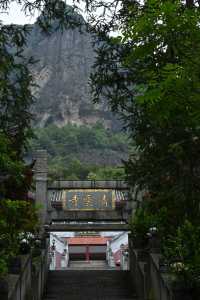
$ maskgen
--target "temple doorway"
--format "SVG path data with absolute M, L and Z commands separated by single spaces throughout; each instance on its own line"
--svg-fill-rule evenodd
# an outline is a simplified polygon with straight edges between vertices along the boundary
M 74 233 L 66 233 L 63 237 L 63 233 L 51 233 L 51 264 L 50 269 L 53 270 L 78 269 L 116 269 L 127 270 L 129 267 L 128 244 L 128 232 L 91 232 L 80 232 Z

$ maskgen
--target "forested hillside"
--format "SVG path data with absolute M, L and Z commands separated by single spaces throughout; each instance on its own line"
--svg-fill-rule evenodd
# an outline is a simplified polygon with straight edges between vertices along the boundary
M 27 46 L 25 52 L 28 57 L 33 55 L 38 62 L 30 67 L 36 85 L 32 89 L 35 99 L 34 105 L 32 105 L 32 110 L 34 117 L 35 134 L 36 138 L 31 143 L 31 151 L 37 149 L 47 149 L 49 157 L 49 177 L 54 178 L 81 179 L 91 178 L 95 179 L 108 179 L 121 177 L 123 172 L 121 168 L 123 160 L 128 158 L 128 143 L 127 136 L 122 133 L 112 133 L 120 130 L 122 124 L 109 108 L 106 98 L 102 98 L 103 102 L 96 104 L 92 102 L 89 81 L 91 70 L 95 57 L 95 53 L 92 41 L 96 36 L 86 30 L 86 24 L 82 16 L 78 14 L 69 6 L 65 6 L 66 13 L 73 20 L 79 19 L 82 25 L 85 24 L 80 32 L 79 28 L 74 27 L 72 28 L 68 27 L 63 29 L 57 27 L 57 20 L 52 20 L 51 24 L 52 28 L 50 35 L 45 35 L 39 25 L 40 17 L 34 25 L 30 25 L 30 34 L 27 41 Z
M 39 128 L 35 129 L 36 138 L 32 140 L 31 145 L 32 151 L 36 149 L 46 149 L 49 157 L 49 174 L 51 178 L 80 179 L 114 179 L 123 177 L 123 166 L 122 161 L 127 159 L 130 146 L 127 135 L 124 132 L 120 133 L 115 133 L 103 127 L 100 123 L 96 123 L 93 127 L 85 126 L 67 125 L 61 128 L 53 125 L 43 128 Z

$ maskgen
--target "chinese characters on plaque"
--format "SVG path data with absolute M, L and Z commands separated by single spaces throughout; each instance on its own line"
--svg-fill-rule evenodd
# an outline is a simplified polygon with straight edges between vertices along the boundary
M 110 190 L 65 190 L 63 194 L 63 208 L 66 210 L 110 210 L 114 208 L 115 204 L 115 196 L 114 191 Z

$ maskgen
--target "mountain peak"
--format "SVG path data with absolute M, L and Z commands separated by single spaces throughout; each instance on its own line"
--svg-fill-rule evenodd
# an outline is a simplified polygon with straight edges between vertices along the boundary
M 92 125 L 99 121 L 107 128 L 118 128 L 119 124 L 110 111 L 106 102 L 99 104 L 92 104 L 89 82 L 90 75 L 95 58 L 95 51 L 92 44 L 94 38 L 92 34 L 88 33 L 84 25 L 81 31 L 76 27 L 70 27 L 58 28 L 58 20 L 54 18 L 52 21 L 53 30 L 48 34 L 44 34 L 36 22 L 33 26 L 27 42 L 27 48 L 26 52 L 28 56 L 33 56 L 38 62 L 32 66 L 32 72 L 36 85 L 33 89 L 32 92 L 36 99 L 33 111 L 35 115 L 36 125 L 39 127 L 45 127 L 52 124 L 63 128 L 66 124 L 87 125 Z M 72 15 L 72 18 L 84 18 L 76 13 L 73 8 L 64 4 L 67 13 Z M 47 11 L 40 18 L 45 18 Z M 58 9 L 62 8 L 62 1 Z M 57 31 L 53 29 L 57 27 Z
M 72 6 L 68 5 L 64 2 L 62 1 L 52 0 L 48 2 L 47 2 L 41 14 L 38 18 L 36 22 L 36 24 L 40 26 L 41 28 L 45 30 L 51 28 L 51 30 L 61 28 L 71 28 L 83 25 L 85 22 L 83 16 L 78 13 L 76 9 Z

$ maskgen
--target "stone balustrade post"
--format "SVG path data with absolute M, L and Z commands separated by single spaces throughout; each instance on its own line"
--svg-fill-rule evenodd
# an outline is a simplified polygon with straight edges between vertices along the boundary
M 40 224 L 43 225 L 47 222 L 47 209 L 48 205 L 47 194 L 47 176 L 48 172 L 47 161 L 47 151 L 45 150 L 37 150 L 35 154 L 35 159 L 36 161 L 34 171 L 36 189 L 35 198 L 35 204 L 40 207 L 39 208 L 39 216 Z

